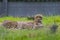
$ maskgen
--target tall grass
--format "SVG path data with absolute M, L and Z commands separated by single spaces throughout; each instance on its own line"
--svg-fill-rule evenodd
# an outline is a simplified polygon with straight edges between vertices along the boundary
M 18 30 L 12 29 L 14 30 L 8 29 L 7 29 L 0 27 L 0 40 L 60 40 L 60 30 L 56 30 L 58 31 L 55 33 L 50 33 L 50 30 L 48 29 L 42 28 L 44 29 L 32 30 L 28 30 L 26 29 L 22 30 L 16 29 Z

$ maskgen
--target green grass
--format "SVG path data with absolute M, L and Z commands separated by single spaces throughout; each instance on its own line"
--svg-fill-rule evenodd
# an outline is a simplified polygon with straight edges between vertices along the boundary
M 14 30 L 8 29 L 6 29 L 2 27 L 0 27 L 0 40 L 60 40 L 60 31 L 58 29 L 56 33 L 51 33 L 49 29 L 44 29 L 46 28 L 35 30 L 26 30 L 28 29 L 21 30 L 17 29 L 19 30 L 12 29 Z
M 0 27 L 0 40 L 60 40 L 60 27 L 58 29 L 56 33 L 50 33 L 52 32 L 48 29 L 50 28 L 45 28 L 45 27 L 41 29 L 35 30 L 29 30 L 25 29 L 21 30 L 17 29 L 19 30 L 11 29 L 7 29 L 3 27 Z M 57 25 L 58 23 L 60 25 L 60 16 L 50 16 L 48 17 L 44 16 L 42 21 L 44 25 L 52 25 L 54 23 L 54 19 Z M 0 22 L 4 22 L 2 21 L 6 20 L 19 21 L 25 21 L 23 22 L 27 21 L 25 22 L 30 21 L 31 21 L 33 20 L 29 20 L 25 17 L 21 18 L 17 17 L 18 18 L 10 17 L 2 17 L 1 19 L 0 17 Z
M 32 20 L 28 20 L 27 17 L 14 17 L 10 16 L 8 17 L 2 17 L 0 18 L 0 22 L 4 22 L 2 21 L 7 20 L 18 21 L 30 21 Z
M 44 25 L 46 25 L 53 24 L 55 21 L 56 24 L 60 24 L 60 16 L 44 16 L 42 21 Z

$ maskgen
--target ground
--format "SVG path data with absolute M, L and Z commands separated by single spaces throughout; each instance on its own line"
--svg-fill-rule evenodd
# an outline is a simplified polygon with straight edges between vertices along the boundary
M 17 29 L 7 29 L 1 26 L 0 27 L 0 40 L 60 40 L 60 16 L 50 16 L 48 17 L 44 16 L 42 21 L 44 26 L 44 28 L 35 30 L 31 30 L 25 29 L 21 30 Z M 25 21 L 23 22 L 31 21 L 33 20 L 27 20 L 27 18 L 20 18 L 16 17 L 18 18 L 10 17 L 3 17 L 1 18 L 0 19 L 0 23 L 1 23 L 5 20 L 20 21 Z M 51 33 L 50 28 L 49 28 L 54 22 L 55 19 L 56 24 L 59 26 L 56 33 Z

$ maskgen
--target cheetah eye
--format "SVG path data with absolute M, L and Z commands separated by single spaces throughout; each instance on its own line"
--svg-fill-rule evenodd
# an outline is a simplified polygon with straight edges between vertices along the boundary
M 38 17 L 41 18 L 43 17 Z
M 39 18 L 39 16 L 35 17 L 38 18 Z

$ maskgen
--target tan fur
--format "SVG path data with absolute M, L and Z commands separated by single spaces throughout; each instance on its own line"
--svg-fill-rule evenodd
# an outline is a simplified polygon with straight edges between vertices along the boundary
M 18 23 L 15 21 L 6 20 L 3 22 L 3 26 L 7 28 L 16 28 Z
M 3 26 L 7 28 L 12 28 L 25 29 L 37 29 L 42 27 L 43 26 L 42 23 L 42 15 L 38 14 L 34 16 L 34 18 L 33 22 L 18 22 L 14 21 L 6 20 L 3 22 Z
M 21 29 L 32 29 L 33 27 L 33 22 L 18 22 L 18 28 Z

